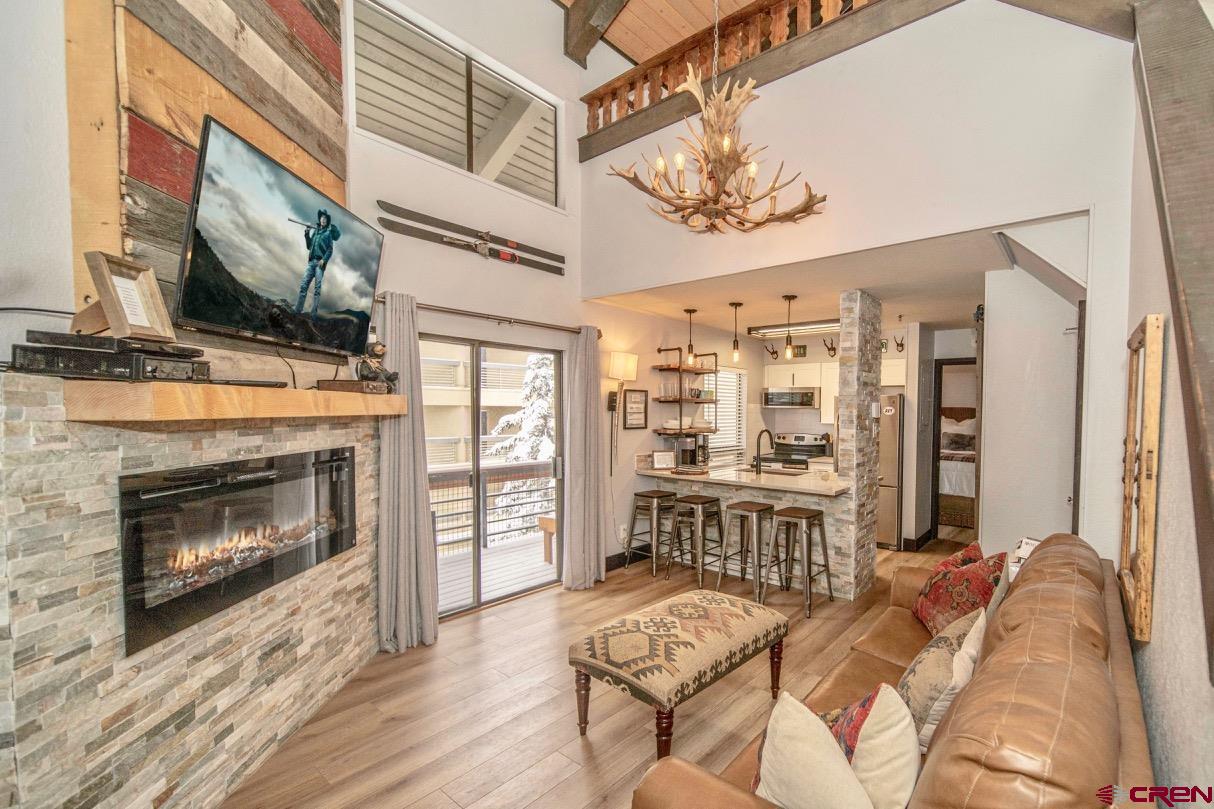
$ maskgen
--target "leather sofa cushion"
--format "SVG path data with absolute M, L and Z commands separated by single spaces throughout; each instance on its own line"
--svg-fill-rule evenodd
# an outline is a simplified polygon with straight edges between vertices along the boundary
M 1083 540 L 1071 534 L 1053 534 L 1036 547 L 1010 586 L 1009 594 L 1019 588 L 1041 581 L 1051 581 L 1060 580 L 1069 582 L 1082 578 L 1098 592 L 1104 589 L 1104 575 L 1098 554 Z
M 959 695 L 933 737 L 910 809 L 961 807 L 968 809 L 1003 809 L 1014 805 L 1056 809 L 1095 805 L 1096 789 L 1117 781 L 1120 738 L 1117 700 L 1107 665 L 1091 647 L 1074 639 L 1083 630 L 1075 625 L 1056 624 L 1051 627 L 1017 633 L 994 649 L 980 664 L 970 684 Z
M 803 702 L 814 712 L 823 713 L 849 705 L 870 693 L 883 682 L 895 686 L 906 668 L 861 652 L 852 651 L 820 681 Z M 721 778 L 733 785 L 747 790 L 758 767 L 759 738 L 755 738 L 726 768 L 721 774 Z
M 853 650 L 875 657 L 905 669 L 932 638 L 931 632 L 906 608 L 892 606 L 887 608 L 870 629 L 852 645 Z
M 985 658 L 1009 639 L 1022 632 L 1040 632 L 1060 627 L 1072 627 L 1077 631 L 1069 638 L 1090 648 L 1100 660 L 1107 659 L 1109 642 L 1103 594 L 1086 584 L 1085 579 L 1073 577 L 1070 583 L 1059 580 L 1037 582 L 1014 588 L 995 612 L 993 620 L 989 621 L 983 643 L 981 659 Z M 1060 654 L 1067 654 L 1067 649 L 1055 650 Z

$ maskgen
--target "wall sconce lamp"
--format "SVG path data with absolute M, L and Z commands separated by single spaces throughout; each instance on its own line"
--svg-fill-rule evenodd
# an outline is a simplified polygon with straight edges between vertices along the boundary
M 613 474 L 614 466 L 618 459 L 619 412 L 623 389 L 625 381 L 633 381 L 637 379 L 638 354 L 623 352 L 610 352 L 607 377 L 617 380 L 617 390 L 608 394 L 608 410 L 612 415 L 611 426 L 609 474 Z

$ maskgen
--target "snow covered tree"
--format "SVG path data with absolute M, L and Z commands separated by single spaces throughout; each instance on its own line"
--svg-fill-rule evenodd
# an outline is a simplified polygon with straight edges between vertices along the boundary
M 554 387 L 555 379 L 553 354 L 528 354 L 522 389 L 522 402 L 519 410 L 500 419 L 489 435 L 505 437 L 484 449 L 485 458 L 500 458 L 509 463 L 548 462 L 554 458 L 556 445 L 555 392 Z M 536 528 L 536 517 L 549 513 L 555 508 L 554 483 L 548 475 L 536 478 L 503 481 L 497 493 L 491 491 L 493 512 L 491 519 L 502 522 L 491 528 L 494 544 L 532 534 Z

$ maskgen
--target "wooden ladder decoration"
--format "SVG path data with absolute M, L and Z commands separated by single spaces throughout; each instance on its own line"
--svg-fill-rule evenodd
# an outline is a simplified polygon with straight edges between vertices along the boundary
M 1127 375 L 1126 418 L 1123 464 L 1123 490 L 1120 561 L 1118 580 L 1131 635 L 1134 640 L 1147 642 L 1151 639 L 1159 448 L 1163 355 L 1163 314 L 1150 314 L 1143 318 L 1126 343 L 1129 350 Z

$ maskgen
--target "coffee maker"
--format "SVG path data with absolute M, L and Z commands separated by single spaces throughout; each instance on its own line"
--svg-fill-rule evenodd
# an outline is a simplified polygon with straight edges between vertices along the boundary
M 679 467 L 688 470 L 703 470 L 708 468 L 709 460 L 708 435 L 683 435 L 676 441 L 676 449 Z

